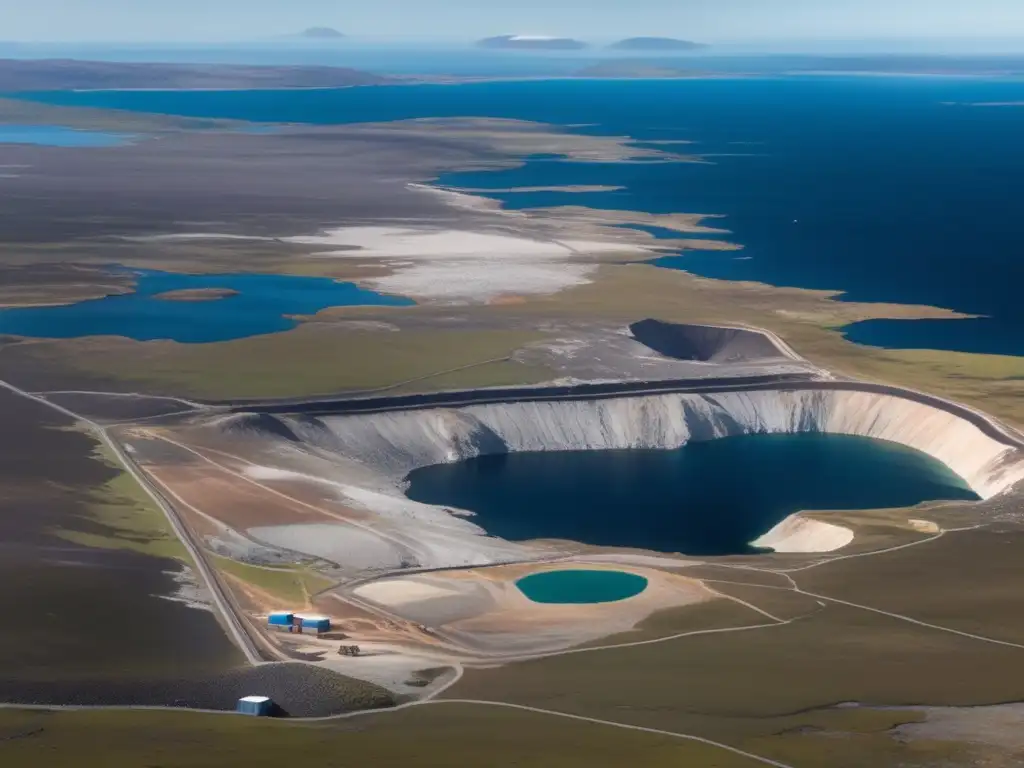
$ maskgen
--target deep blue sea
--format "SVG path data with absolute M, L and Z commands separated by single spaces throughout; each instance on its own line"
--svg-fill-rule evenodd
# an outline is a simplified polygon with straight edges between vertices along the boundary
M 765 435 L 758 434 L 689 444 L 680 449 L 516 453 L 484 457 L 417 469 L 409 475 L 408 497 L 421 502 L 459 507 L 477 513 L 473 520 L 491 534 L 517 541 L 546 538 L 565 539 L 593 545 L 629 547 L 697 555 L 726 555 L 752 552 L 749 544 L 789 515 L 800 510 L 847 510 L 904 507 L 928 500 L 977 498 L 960 478 L 930 456 L 893 443 L 852 436 L 823 434 Z
M 628 136 L 638 141 L 688 139 L 696 142 L 680 150 L 705 155 L 708 163 L 583 163 L 539 158 L 503 173 L 449 173 L 440 182 L 456 186 L 495 187 L 597 184 L 627 187 L 615 193 L 493 193 L 513 209 L 572 203 L 594 207 L 724 215 L 714 223 L 732 231 L 728 238 L 745 246 L 744 252 L 692 252 L 659 260 L 659 266 L 684 269 L 705 276 L 840 291 L 850 300 L 927 304 L 985 316 L 971 321 L 874 321 L 845 329 L 854 341 L 898 348 L 928 348 L 1024 355 L 1024 263 L 1017 221 L 1024 204 L 1024 107 L 978 105 L 1024 101 L 1024 80 L 926 77 L 779 77 L 775 78 L 638 81 L 556 80 L 357 88 L 321 91 L 51 93 L 31 96 L 46 102 L 271 122 L 340 123 L 468 115 L 506 117 L 562 124 L 584 133 Z
M 0 309 L 0 334 L 47 338 L 71 338 L 108 335 L 126 337 L 141 341 L 164 339 L 185 343 L 211 343 L 288 330 L 300 324 L 293 316 L 310 315 L 332 306 L 367 305 L 411 305 L 411 300 L 382 294 L 328 278 L 254 274 L 193 275 L 146 270 L 130 270 L 138 277 L 134 293 L 110 296 L 62 306 Z M 167 292 L 210 288 L 229 289 L 239 293 L 221 298 L 199 301 L 167 300 L 156 296 Z

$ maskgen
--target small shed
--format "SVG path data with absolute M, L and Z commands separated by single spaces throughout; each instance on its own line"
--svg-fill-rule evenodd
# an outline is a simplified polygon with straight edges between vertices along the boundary
M 293 625 L 294 615 L 292 612 L 282 611 L 276 611 L 269 614 L 268 619 L 268 625 L 276 627 L 287 627 Z
M 269 716 L 273 708 L 273 703 L 270 698 L 263 696 L 247 696 L 238 700 L 236 710 L 238 713 L 252 716 Z

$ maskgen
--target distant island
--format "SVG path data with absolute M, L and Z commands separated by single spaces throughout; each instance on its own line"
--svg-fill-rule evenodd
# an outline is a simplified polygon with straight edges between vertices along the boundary
M 323 66 L 255 66 L 241 65 L 126 63 L 86 61 L 68 59 L 30 60 L 0 59 L 0 91 L 12 92 L 42 90 L 93 89 L 238 89 L 331 87 L 380 84 L 394 81 L 389 78 L 351 69 Z
M 586 43 L 576 39 L 534 35 L 505 35 L 482 39 L 476 43 L 478 47 L 493 49 L 549 50 L 580 50 L 587 47 Z
M 344 34 L 337 30 L 329 27 L 311 27 L 295 36 L 302 39 L 323 40 L 336 40 L 345 38 Z
M 635 51 L 693 51 L 707 49 L 707 45 L 680 39 L 664 37 L 633 37 L 618 41 L 609 47 L 616 50 Z
M 198 289 L 183 289 L 170 291 L 154 295 L 153 298 L 166 301 L 193 302 L 214 301 L 233 296 L 239 295 L 239 291 L 233 289 L 223 288 L 200 288 Z

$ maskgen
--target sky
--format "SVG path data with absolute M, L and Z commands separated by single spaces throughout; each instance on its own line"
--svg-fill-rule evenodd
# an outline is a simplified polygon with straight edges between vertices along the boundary
M 1024 0 L 0 0 L 0 40 L 35 42 L 108 42 L 237 41 L 273 38 L 314 26 L 331 26 L 357 39 L 407 39 L 468 40 L 499 34 L 552 34 L 598 41 L 636 35 L 665 35 L 710 42 L 765 40 L 849 40 L 883 38 L 1024 38 Z

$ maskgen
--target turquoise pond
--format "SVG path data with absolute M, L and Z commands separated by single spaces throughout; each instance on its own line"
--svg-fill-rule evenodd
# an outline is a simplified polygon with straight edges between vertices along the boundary
M 533 574 L 518 580 L 515 584 L 527 598 L 536 603 L 553 604 L 590 604 L 620 601 L 639 594 L 647 588 L 648 580 L 644 577 L 628 572 L 604 570 L 573 570 L 547 571 Z
M 0 334 L 45 338 L 72 338 L 107 335 L 128 337 L 139 341 L 170 340 L 182 343 L 205 343 L 225 341 L 290 330 L 300 323 L 294 316 L 311 315 L 329 307 L 367 305 L 405 306 L 414 304 L 410 299 L 382 294 L 328 278 L 256 274 L 195 275 L 146 270 L 126 270 L 136 276 L 137 284 L 134 293 L 112 296 L 61 306 L 0 309 Z M 198 301 L 167 300 L 159 297 L 167 292 L 199 289 L 224 289 L 238 293 L 218 299 Z
M 32 144 L 37 145 L 65 147 L 111 147 L 130 143 L 135 137 L 128 134 L 83 130 L 51 125 L 0 125 L 0 143 Z

